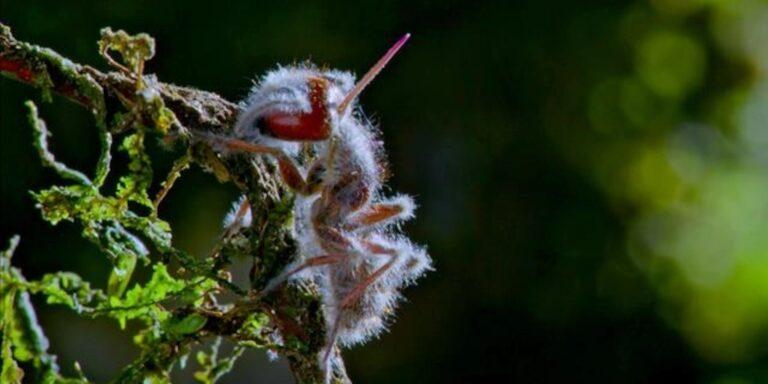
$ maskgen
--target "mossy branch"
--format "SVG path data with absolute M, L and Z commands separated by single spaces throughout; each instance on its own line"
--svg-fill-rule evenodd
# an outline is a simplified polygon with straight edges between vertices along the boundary
M 97 291 L 74 274 L 59 272 L 34 282 L 25 280 L 18 270 L 10 266 L 10 256 L 0 257 L 0 294 L 20 310 L 8 311 L 35 320 L 33 307 L 24 305 L 27 292 L 46 295 L 49 303 L 66 305 L 84 316 L 111 316 L 122 322 L 138 318 L 148 326 L 137 338 L 144 348 L 141 356 L 118 376 L 115 382 L 128 383 L 167 379 L 167 372 L 197 343 L 211 337 L 229 338 L 240 346 L 230 358 L 218 358 L 215 352 L 198 358 L 206 367 L 195 376 L 212 382 L 230 368 L 245 346 L 274 350 L 287 358 L 298 383 L 322 382 L 324 374 L 317 357 L 324 344 L 325 324 L 316 288 L 310 284 L 288 286 L 263 300 L 254 293 L 290 262 L 297 248 L 288 225 L 291 219 L 292 196 L 281 183 L 272 166 L 249 156 L 220 157 L 207 143 L 189 138 L 189 131 L 225 134 L 232 129 L 240 107 L 212 92 L 163 83 L 144 73 L 144 62 L 154 55 L 154 41 L 145 34 L 134 36 L 104 28 L 98 50 L 116 71 L 105 72 L 71 61 L 52 50 L 14 39 L 9 27 L 0 23 L 0 74 L 40 89 L 46 101 L 55 93 L 92 111 L 101 143 L 101 155 L 92 178 L 57 161 L 46 145 L 50 134 L 33 103 L 28 103 L 37 148 L 44 164 L 75 185 L 53 187 L 33 194 L 46 219 L 54 224 L 63 219 L 83 224 L 83 235 L 100 246 L 114 265 L 107 292 Z M 232 182 L 246 194 L 252 207 L 253 225 L 234 236 L 224 237 L 211 256 L 201 260 L 171 246 L 169 225 L 157 218 L 157 207 L 189 162 L 213 173 L 220 182 Z M 179 159 L 154 200 L 145 194 L 152 175 L 149 160 L 143 152 L 144 135 L 153 134 L 186 149 L 186 155 Z M 100 189 L 110 170 L 112 136 L 121 134 L 130 129 L 121 147 L 131 157 L 130 174 L 121 176 L 117 196 L 104 196 Z M 153 261 L 155 273 L 149 282 L 129 289 L 130 275 L 137 260 L 147 260 L 147 250 L 133 231 L 150 241 L 161 257 Z M 234 255 L 252 258 L 251 287 L 238 287 L 228 281 L 226 268 Z M 0 317 L 3 327 L 3 373 L 16 380 L 20 378 L 8 342 L 14 344 L 6 331 L 11 323 L 7 314 Z M 232 305 L 218 305 L 214 297 L 220 290 L 229 290 L 240 298 Z M 127 202 L 143 205 L 152 212 L 143 216 L 132 212 Z M 49 368 L 61 382 L 53 357 L 43 350 Z M 181 266 L 173 277 L 166 272 L 165 264 L 172 261 Z M 334 381 L 348 382 L 342 368 L 335 372 Z M 110 56 L 111 51 L 122 55 L 122 64 Z M 44 341 L 41 329 L 30 334 Z M 276 344 L 270 334 L 280 334 L 281 342 Z M 82 377 L 69 382 L 88 382 Z

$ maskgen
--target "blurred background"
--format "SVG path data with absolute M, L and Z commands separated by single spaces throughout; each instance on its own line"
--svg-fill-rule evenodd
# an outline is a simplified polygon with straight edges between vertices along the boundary
M 404 50 L 361 97 L 366 112 L 380 122 L 393 169 L 392 189 L 415 195 L 421 209 L 405 230 L 416 242 L 428 245 L 437 269 L 409 290 L 389 334 L 345 353 L 351 376 L 360 383 L 569 382 L 658 382 L 749 383 L 768 382 L 768 23 L 768 2 L 752 0 L 562 1 L 366 1 L 293 3 L 248 1 L 76 1 L 0 0 L 0 20 L 10 25 L 19 39 L 47 46 L 79 62 L 107 69 L 95 50 L 100 28 L 107 26 L 153 35 L 159 51 L 146 69 L 164 81 L 211 90 L 235 101 L 246 95 L 252 79 L 277 65 L 305 59 L 361 74 L 405 31 L 414 35 Z M 71 270 L 103 286 L 109 263 L 70 223 L 51 228 L 42 221 L 28 192 L 59 182 L 36 158 L 22 102 L 40 99 L 40 91 L 0 78 L 0 240 L 19 233 L 23 239 L 14 261 L 30 279 L 55 270 Z M 114 321 L 84 320 L 35 298 L 40 319 L 65 370 L 77 359 L 91 378 L 104 383 L 138 353 Z M 184 175 L 160 211 L 174 225 L 177 246 L 201 256 L 214 244 L 220 220 L 237 192 L 196 168 Z M 78 107 L 56 98 L 39 106 L 54 135 L 52 145 L 57 156 L 74 167 L 91 172 L 99 147 L 90 115 Z M 223 383 L 292 382 L 285 362 L 268 363 L 262 352 L 249 351 Z M 157 175 L 163 175 L 174 155 L 158 151 Z

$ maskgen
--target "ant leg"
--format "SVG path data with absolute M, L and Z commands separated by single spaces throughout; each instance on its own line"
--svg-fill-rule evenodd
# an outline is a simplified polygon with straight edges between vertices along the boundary
M 316 224 L 314 227 L 316 236 L 320 239 L 320 243 L 332 247 L 331 249 L 338 249 L 346 251 L 354 248 L 349 239 L 339 230 L 330 226 L 322 224 Z
M 341 249 L 341 252 L 350 251 L 354 249 L 354 246 L 347 236 L 342 231 L 327 225 L 315 225 L 315 234 L 320 238 L 322 244 L 332 247 L 335 249 Z M 361 240 L 360 244 L 373 254 L 379 254 L 391 257 L 397 256 L 397 251 L 393 249 L 379 244 L 370 240 Z
M 300 265 L 296 267 L 285 271 L 271 280 L 259 294 L 260 296 L 264 296 L 268 294 L 291 277 L 296 274 L 308 268 L 313 267 L 337 263 L 348 256 L 345 254 L 330 254 L 326 255 L 318 256 L 310 258 Z
M 396 260 L 396 255 L 391 255 L 391 260 L 378 269 L 357 285 L 353 289 L 338 305 L 342 308 L 347 308 L 360 298 L 368 287 L 381 277 L 383 274 L 393 266 Z
M 299 166 L 287 155 L 282 150 L 264 145 L 253 144 L 237 139 L 226 139 L 224 143 L 228 149 L 246 152 L 270 155 L 277 160 L 282 179 L 290 188 L 300 194 L 307 196 L 319 191 L 323 168 L 317 165 L 317 161 L 310 171 L 307 181 L 299 170 Z
M 355 215 L 345 227 L 346 230 L 353 230 L 361 228 L 368 227 L 387 221 L 394 221 L 407 219 L 413 217 L 414 205 L 413 201 L 408 196 L 401 196 L 386 202 L 375 204 L 371 204 L 368 209 L 359 214 Z
M 340 312 L 347 308 L 363 294 L 365 290 L 386 272 L 395 262 L 398 256 L 395 250 L 390 249 L 378 244 L 365 240 L 362 244 L 372 252 L 379 254 L 386 254 L 392 259 L 377 270 L 360 283 L 354 287 L 352 291 L 342 300 L 338 306 Z M 322 360 L 323 365 L 327 367 L 329 358 L 334 347 L 340 326 L 341 320 L 341 314 L 337 312 L 335 320 L 327 341 Z
M 334 324 L 328 336 L 327 340 L 327 344 L 324 349 L 322 360 L 322 365 L 328 369 L 328 361 L 332 351 L 335 345 L 341 321 L 341 317 L 338 313 L 335 320 L 334 319 Z
M 341 309 L 347 308 L 350 306 L 363 295 L 366 289 L 377 280 L 393 266 L 399 256 L 397 251 L 393 250 L 372 242 L 367 241 L 362 243 L 371 251 L 378 254 L 384 254 L 390 257 L 390 260 L 359 283 L 342 299 L 339 305 Z
M 403 207 L 395 204 L 371 204 L 368 210 L 351 219 L 349 223 L 345 225 L 345 229 L 352 230 L 364 227 L 368 227 L 387 220 L 400 216 L 403 212 Z

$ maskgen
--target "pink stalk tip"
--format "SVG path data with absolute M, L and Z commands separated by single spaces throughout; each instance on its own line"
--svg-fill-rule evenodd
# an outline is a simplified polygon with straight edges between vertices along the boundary
M 339 105 L 337 110 L 340 115 L 343 115 L 348 106 L 378 74 L 403 46 L 411 36 L 411 33 L 406 33 L 379 59 L 355 86 L 345 97 Z

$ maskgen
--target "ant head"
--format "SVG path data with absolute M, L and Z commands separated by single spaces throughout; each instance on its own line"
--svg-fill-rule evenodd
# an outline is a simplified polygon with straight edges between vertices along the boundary
M 244 111 L 237 124 L 236 131 L 244 136 L 262 135 L 285 141 L 321 141 L 329 138 L 337 120 L 348 116 L 352 102 L 383 68 L 411 35 L 406 34 L 380 59 L 358 83 L 354 85 L 354 77 L 351 73 L 332 70 L 320 70 L 310 65 L 282 67 L 268 73 L 254 89 L 244 105 Z
M 268 72 L 254 88 L 243 106 L 244 110 L 240 117 L 236 129 L 241 136 L 263 136 L 285 141 L 318 141 L 326 139 L 331 136 L 331 120 L 329 104 L 329 96 L 344 93 L 336 90 L 337 86 L 314 67 L 308 65 L 283 67 Z

